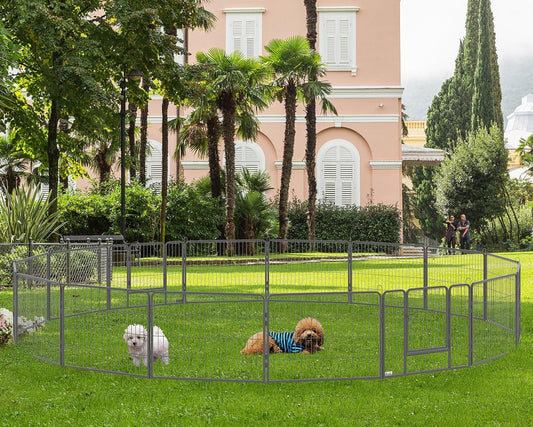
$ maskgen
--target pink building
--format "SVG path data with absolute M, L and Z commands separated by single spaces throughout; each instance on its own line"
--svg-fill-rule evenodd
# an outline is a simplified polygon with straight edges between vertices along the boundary
M 338 115 L 317 116 L 317 168 L 318 198 L 342 205 L 352 204 L 365 205 L 370 202 L 397 205 L 401 208 L 402 157 L 401 138 L 401 98 L 402 94 L 400 64 L 400 0 L 318 0 L 318 35 L 317 48 L 328 70 L 325 80 L 331 83 L 333 90 L 330 98 L 338 111 Z M 241 50 L 246 56 L 256 57 L 265 53 L 263 46 L 273 39 L 306 34 L 306 15 L 303 0 L 212 0 L 205 5 L 217 18 L 215 28 L 209 32 L 195 31 L 189 33 L 189 49 L 192 54 L 190 61 L 194 62 L 195 52 L 206 51 L 212 47 L 220 47 L 228 51 Z M 272 186 L 279 189 L 283 148 L 284 112 L 282 103 L 274 103 L 270 108 L 258 114 L 261 125 L 256 141 L 236 141 L 236 167 L 266 170 L 271 177 Z M 296 138 L 291 187 L 291 193 L 303 200 L 307 197 L 307 179 L 305 169 L 305 125 L 304 108 L 300 106 L 297 113 Z M 147 162 L 147 176 L 156 183 L 161 175 L 160 129 L 161 125 L 161 99 L 155 96 L 149 107 L 149 137 L 153 152 Z M 188 182 L 208 174 L 208 161 L 189 153 L 181 160 L 180 171 Z M 175 160 L 170 159 L 170 174 L 174 177 L 179 169 Z M 171 137 L 169 152 L 173 152 L 176 144 L 175 137 Z

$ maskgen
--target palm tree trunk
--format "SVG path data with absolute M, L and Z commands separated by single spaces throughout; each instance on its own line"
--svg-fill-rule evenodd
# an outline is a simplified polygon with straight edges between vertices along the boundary
M 168 144 L 169 140 L 168 119 L 168 113 L 169 101 L 165 96 L 162 101 L 162 170 L 161 193 L 160 231 L 160 241 L 165 243 L 166 231 L 166 211 L 168 187 Z
M 306 9 L 306 17 L 307 33 L 306 37 L 309 43 L 310 49 L 316 50 L 317 26 L 317 13 L 316 6 L 317 0 L 304 0 L 304 4 Z
M 316 99 L 311 99 L 306 106 L 306 169 L 308 180 L 308 219 L 308 240 L 315 240 L 316 204 L 317 191 L 316 170 Z M 317 26 L 317 13 L 316 6 L 317 0 L 304 0 L 304 4 L 306 9 L 307 38 L 310 48 L 316 50 Z M 316 80 L 316 76 L 309 76 L 309 80 Z
M 130 179 L 135 178 L 137 170 L 137 164 L 135 140 L 136 121 L 137 111 L 137 106 L 133 103 L 129 102 L 129 111 L 128 118 L 129 116 L 128 132 L 130 163 L 129 167 Z
M 208 156 L 209 162 L 209 169 L 212 198 L 219 198 L 222 194 L 222 188 L 220 176 L 220 164 L 218 148 L 219 134 L 219 117 L 214 116 L 207 121 Z
M 141 110 L 141 124 L 140 122 L 141 130 L 140 140 L 139 155 L 139 181 L 142 185 L 146 185 L 146 159 L 147 143 L 148 111 L 148 101 Z M 148 94 L 150 86 L 149 78 L 143 78 L 142 87 Z
M 235 127 L 235 118 L 236 102 L 232 95 L 226 94 L 223 103 L 223 124 L 222 122 L 226 164 L 226 217 L 225 236 L 228 241 L 226 248 L 228 256 L 234 255 L 235 224 L 234 223 L 235 201 L 235 147 L 234 143 Z
M 279 239 L 286 239 L 288 230 L 288 205 L 289 191 L 292 169 L 292 162 L 294 150 L 295 130 L 296 94 L 296 86 L 292 81 L 287 84 L 287 92 L 285 102 L 286 121 L 284 139 L 284 146 L 280 192 L 279 201 Z M 284 246 L 281 251 L 284 251 Z

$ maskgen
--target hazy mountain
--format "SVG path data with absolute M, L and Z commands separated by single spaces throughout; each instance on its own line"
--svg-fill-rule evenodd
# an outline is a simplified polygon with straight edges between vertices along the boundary
M 508 60 L 500 60 L 500 77 L 502 89 L 502 107 L 504 118 L 511 114 L 517 106 L 521 104 L 522 97 L 533 92 L 533 55 L 525 58 Z M 404 87 L 403 103 L 406 107 L 406 111 L 410 120 L 425 120 L 428 109 L 433 99 L 439 92 L 442 84 L 448 77 L 435 77 L 435 79 L 420 79 L 412 78 L 404 79 L 403 83 Z

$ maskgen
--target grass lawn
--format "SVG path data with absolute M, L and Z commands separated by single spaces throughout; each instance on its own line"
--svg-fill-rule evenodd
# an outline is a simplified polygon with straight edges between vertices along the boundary
M 341 381 L 271 384 L 183 381 L 157 379 L 152 380 L 63 368 L 36 360 L 25 346 L 8 346 L 0 349 L 0 419 L 3 425 L 17 426 L 36 425 L 152 426 L 167 425 L 363 425 L 532 425 L 533 414 L 533 253 L 512 253 L 504 255 L 522 262 L 522 339 L 519 347 L 506 356 L 485 364 L 467 369 L 378 380 Z M 0 291 L 0 306 L 10 307 L 11 290 Z M 227 292 L 231 285 L 217 282 L 213 287 L 220 286 Z M 299 283 L 288 283 L 290 289 L 299 287 Z M 256 283 L 252 280 L 250 291 L 256 291 Z M 333 271 L 325 273 L 329 277 L 336 276 Z M 306 369 L 303 364 L 292 369 Z M 85 349 L 88 343 L 79 343 Z M 272 276 L 275 286 L 277 276 Z

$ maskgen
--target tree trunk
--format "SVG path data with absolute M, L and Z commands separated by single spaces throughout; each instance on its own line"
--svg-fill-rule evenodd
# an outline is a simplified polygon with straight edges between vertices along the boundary
M 308 202 L 307 206 L 308 214 L 308 236 L 309 240 L 315 240 L 316 205 L 317 191 L 316 168 L 315 155 L 316 157 L 316 101 L 312 99 L 306 106 L 306 123 L 307 141 L 305 157 L 306 155 L 306 169 L 308 180 Z
M 59 107 L 57 99 L 52 99 L 48 124 L 47 152 L 48 158 L 49 190 L 49 206 L 48 211 L 50 216 L 57 212 L 58 204 L 57 200 L 58 196 L 59 161 L 59 151 L 57 145 L 57 140 L 59 117 Z M 49 240 L 53 241 L 57 240 L 57 236 L 51 235 Z
M 148 115 L 148 102 L 141 108 L 141 124 L 140 122 L 141 130 L 140 140 L 139 155 L 139 181 L 143 186 L 146 185 L 146 154 L 148 142 L 147 139 Z M 148 93 L 150 88 L 150 83 L 148 78 L 143 78 L 142 88 Z
M 219 136 L 219 117 L 214 116 L 207 121 L 208 156 L 209 162 L 209 170 L 212 198 L 219 198 L 222 194 L 222 188 L 220 176 L 220 164 L 218 148 Z
M 165 243 L 166 233 L 166 210 L 168 186 L 168 140 L 169 136 L 168 123 L 168 113 L 169 101 L 165 96 L 162 101 L 162 169 L 161 192 L 161 201 L 160 224 L 160 241 Z
M 232 95 L 226 94 L 222 102 L 223 122 L 222 124 L 226 164 L 226 217 L 225 236 L 228 241 L 226 248 L 228 256 L 232 256 L 234 252 L 235 226 L 234 222 L 235 202 L 235 147 L 234 143 L 235 127 L 235 118 L 236 102 Z
M 311 99 L 306 106 L 306 169 L 308 180 L 308 199 L 307 208 L 308 212 L 307 216 L 308 226 L 308 240 L 315 240 L 316 201 L 317 193 L 316 168 L 316 99 Z M 304 0 L 304 4 L 306 9 L 307 39 L 311 49 L 316 50 L 317 26 L 317 21 L 316 0 Z M 316 76 L 309 76 L 310 80 L 316 80 Z
M 129 151 L 130 158 L 129 161 L 129 167 L 130 179 L 134 178 L 136 177 L 137 169 L 136 143 L 135 136 L 136 124 L 137 108 L 136 104 L 129 102 L 129 111 L 128 115 L 129 119 L 128 129 Z
M 304 0 L 304 4 L 306 9 L 306 15 L 307 35 L 306 35 L 309 45 L 311 49 L 316 50 L 317 28 L 317 13 L 316 6 L 317 0 Z
M 286 125 L 285 123 L 284 146 L 279 203 L 279 239 L 286 239 L 288 230 L 288 205 L 289 191 L 292 169 L 292 162 L 294 150 L 295 128 L 296 96 L 296 87 L 294 82 L 290 81 L 287 87 L 287 92 L 285 101 Z M 286 250 L 283 246 L 282 251 Z

